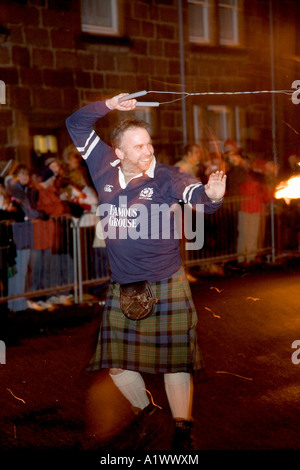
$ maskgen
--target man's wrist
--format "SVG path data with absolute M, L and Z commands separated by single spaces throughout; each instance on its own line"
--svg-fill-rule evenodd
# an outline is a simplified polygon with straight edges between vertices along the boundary
M 212 199 L 214 198 L 209 198 L 212 203 L 219 203 L 223 201 L 224 197 L 218 199 L 216 198 Z
M 112 110 L 115 109 L 111 106 L 110 101 L 112 99 L 107 99 L 106 101 L 105 99 L 105 104 L 108 109 Z

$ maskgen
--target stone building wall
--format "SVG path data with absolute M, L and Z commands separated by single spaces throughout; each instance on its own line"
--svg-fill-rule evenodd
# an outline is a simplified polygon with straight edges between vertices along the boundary
M 70 141 L 65 128 L 65 118 L 77 108 L 91 101 L 101 99 L 123 91 L 133 92 L 141 90 L 182 91 L 178 0 L 120 0 L 120 10 L 122 17 L 122 34 L 120 38 L 96 37 L 81 33 L 80 0 L 3 0 L 0 5 L 0 79 L 6 83 L 6 105 L 0 105 L 0 160 L 14 159 L 30 163 L 32 158 L 33 135 L 37 133 L 56 134 L 58 141 L 60 154 Z M 239 48 L 209 47 L 194 46 L 188 42 L 188 19 L 187 0 L 182 0 L 182 22 L 183 26 L 185 87 L 189 92 L 258 90 L 271 86 L 270 73 L 270 42 L 268 12 L 268 1 L 243 0 L 242 44 Z M 181 154 L 184 142 L 182 106 L 185 106 L 187 121 L 187 140 L 193 140 L 193 104 L 240 104 L 247 112 L 244 133 L 244 138 L 250 149 L 255 150 L 259 145 L 267 146 L 266 137 L 270 138 L 272 117 L 270 110 L 271 103 L 270 96 L 190 97 L 184 101 L 162 106 L 153 110 L 153 138 L 161 161 L 172 162 Z M 108 139 L 108 129 L 112 122 L 112 118 L 103 123 L 103 137 Z M 159 95 L 154 98 L 167 102 L 169 95 Z M 291 77 L 286 85 L 292 82 Z

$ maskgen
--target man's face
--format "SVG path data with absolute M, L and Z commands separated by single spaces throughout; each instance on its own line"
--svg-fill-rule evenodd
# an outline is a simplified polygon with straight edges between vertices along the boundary
M 59 174 L 60 168 L 60 167 L 57 162 L 53 161 L 55 162 L 52 162 L 49 166 L 50 170 L 54 173 L 53 174 L 57 176 Z
M 23 169 L 18 172 L 17 177 L 18 180 L 21 184 L 23 186 L 27 185 L 29 181 L 29 172 L 27 170 Z
M 192 150 L 189 155 L 189 158 L 192 164 L 197 165 L 195 164 L 199 164 L 202 156 L 201 148 L 197 146 L 193 146 Z
M 242 157 L 234 152 L 229 152 L 228 159 L 231 165 L 236 166 L 240 165 L 242 161 Z
M 153 155 L 154 150 L 152 144 L 151 138 L 147 130 L 143 128 L 132 128 L 134 129 L 129 129 L 124 132 L 120 146 L 116 150 L 116 154 L 121 161 L 121 165 L 124 173 L 138 174 L 147 171 L 149 168 L 153 159 L 154 153 Z

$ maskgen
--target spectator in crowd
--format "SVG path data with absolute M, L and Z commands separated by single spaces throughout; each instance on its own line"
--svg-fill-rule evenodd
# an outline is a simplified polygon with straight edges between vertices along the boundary
M 258 253 L 260 228 L 261 228 L 261 218 L 265 216 L 265 203 L 269 201 L 267 187 L 264 183 L 264 175 L 258 172 L 253 170 L 253 164 L 248 157 L 245 157 L 243 166 L 246 171 L 246 180 L 239 185 L 239 190 L 242 197 L 238 214 L 238 239 L 237 246 L 238 262 L 246 265 L 252 262 L 254 262 Z
M 300 174 L 300 154 L 295 151 L 289 151 L 283 156 L 281 160 L 281 164 L 279 168 L 277 168 L 278 183 L 285 181 L 294 176 L 299 176 Z
M 229 253 L 236 253 L 237 248 L 238 230 L 239 207 L 241 195 L 240 192 L 240 186 L 246 179 L 246 170 L 243 163 L 243 157 L 242 148 L 238 146 L 237 142 L 231 139 L 227 139 L 224 144 L 224 157 L 227 175 L 226 196 L 226 204 L 223 208 L 225 225 L 224 223 L 224 229 L 226 233 L 226 238 L 228 241 L 228 247 Z
M 10 222 L 12 220 L 17 220 L 21 215 L 18 214 L 17 208 L 13 203 L 7 194 L 4 183 L 4 180 L 1 176 L 0 181 L 0 292 L 1 296 L 8 296 L 8 278 L 12 276 L 15 272 L 16 254 L 16 248 L 13 239 L 12 226 Z M 5 320 L 7 316 L 7 304 L 5 304 L 5 308 L 2 308 L 0 322 Z M 1 307 L 4 307 L 3 303 Z M 21 210 L 21 214 L 23 214 Z
M 95 216 L 87 213 L 95 214 L 98 204 L 98 200 L 96 192 L 93 187 L 89 185 L 89 183 L 81 169 L 76 169 L 78 170 L 72 172 L 70 176 L 70 192 L 69 201 L 80 206 L 82 209 L 83 214 L 86 213 L 81 219 L 81 226 L 95 226 L 96 221 Z
M 56 265 L 53 265 L 55 259 L 55 248 L 60 242 L 60 237 L 61 233 L 60 226 L 60 219 L 65 213 L 66 207 L 64 203 L 60 198 L 57 189 L 54 184 L 56 177 L 50 169 L 46 169 L 39 178 L 35 178 L 34 184 L 39 195 L 37 203 L 37 208 L 44 211 L 50 218 L 49 220 L 35 222 L 34 227 L 34 233 L 33 248 L 30 255 L 30 260 L 32 283 L 33 290 L 37 290 L 48 289 L 61 283 L 57 273 Z M 36 302 L 43 308 L 49 310 L 53 310 L 57 304 L 65 303 L 65 297 L 55 296 L 40 296 Z M 40 181 L 40 178 L 45 180 Z
M 70 202 L 82 210 L 82 214 L 79 220 L 81 247 L 81 262 L 82 270 L 81 274 L 83 280 L 90 279 L 94 273 L 94 267 L 97 262 L 94 256 L 100 254 L 95 250 L 93 248 L 93 243 L 95 232 L 95 227 L 97 222 L 96 211 L 98 204 L 98 199 L 97 194 L 93 187 L 89 185 L 89 182 L 79 167 L 78 169 L 72 171 L 70 177 Z
M 82 275 L 84 280 L 86 276 L 97 278 L 104 278 L 109 277 L 108 261 L 105 240 L 101 234 L 102 230 L 96 212 L 98 205 L 98 198 L 92 183 L 86 166 L 81 156 L 73 144 L 66 149 L 65 156 L 68 166 L 68 174 L 70 179 L 71 191 L 71 202 L 76 203 L 83 209 L 83 213 L 80 219 L 80 227 L 85 227 L 81 239 L 83 241 L 81 249 L 81 254 L 86 254 L 86 256 L 82 256 L 83 264 L 83 270 Z M 102 294 L 103 290 L 103 285 L 100 289 L 98 285 L 90 290 L 95 294 Z
M 6 189 L 7 195 L 19 205 L 24 214 L 24 218 L 28 219 L 47 218 L 46 214 L 42 211 L 38 211 L 36 207 L 38 198 L 38 191 L 34 187 L 31 182 L 30 174 L 29 169 L 26 165 L 22 164 L 17 164 L 11 175 L 6 179 Z
M 23 220 L 24 216 L 24 214 L 17 204 L 14 204 L 14 202 L 7 193 L 5 186 L 4 178 L 0 177 L 0 220 L 11 220 L 9 219 L 18 220 Z
M 49 169 L 53 174 L 56 178 L 63 178 L 64 176 L 64 171 L 62 165 L 62 164 L 57 158 L 53 157 L 50 157 L 46 159 L 45 163 L 45 167 Z
M 33 254 L 38 257 L 46 257 L 47 263 L 41 261 L 39 264 L 40 268 L 37 276 L 39 288 L 61 286 L 72 284 L 74 279 L 74 263 L 71 255 L 73 248 L 73 238 L 71 232 L 71 216 L 75 205 L 69 201 L 70 193 L 69 185 L 70 181 L 64 168 L 61 160 L 50 156 L 45 162 L 45 166 L 36 178 L 36 187 L 39 193 L 38 207 L 46 212 L 51 218 L 44 242 L 43 250 L 37 251 Z M 68 288 L 65 291 L 56 293 L 48 298 L 39 301 L 45 308 L 52 308 L 51 306 L 60 304 L 71 305 L 71 296 Z M 41 266 L 47 266 L 46 271 L 47 275 L 43 274 L 43 270 Z M 38 181 L 41 177 L 42 181 Z M 45 234 L 45 230 L 41 231 Z
M 192 176 L 199 178 L 199 174 L 202 166 L 203 158 L 203 151 L 201 147 L 194 143 L 192 143 L 185 146 L 183 158 L 174 165 L 179 167 L 181 171 L 187 173 Z M 189 282 L 196 282 L 197 278 L 192 274 L 189 268 L 186 268 L 186 276 Z M 181 253 L 182 259 L 186 259 L 185 252 L 185 242 L 186 241 L 182 240 L 181 245 Z M 187 208 L 184 210 L 188 210 Z
M 77 172 L 79 171 L 82 175 L 86 182 L 87 181 L 90 185 L 91 183 L 89 178 L 89 174 L 85 163 L 82 159 L 81 156 L 73 144 L 65 149 L 63 153 L 63 157 L 66 162 L 67 166 L 67 173 L 69 178 L 72 179 L 72 174 Z
M 0 210 L 3 211 L 8 211 L 8 209 L 11 203 L 11 201 L 9 197 L 6 192 L 6 190 L 4 184 L 4 180 L 2 177 L 0 180 Z M 1 220 L 3 220 L 4 217 L 1 216 Z
M 262 165 L 261 170 L 263 174 L 263 182 L 265 198 L 265 203 L 262 207 L 263 211 L 260 218 L 260 224 L 258 240 L 258 248 L 262 249 L 266 247 L 271 246 L 271 219 L 270 204 L 274 199 L 275 188 L 278 183 L 278 174 L 279 166 L 271 160 L 266 160 Z
M 217 152 L 213 152 L 209 154 L 209 158 L 205 160 L 203 164 L 203 168 L 201 176 L 201 180 L 203 184 L 207 182 L 208 179 L 210 174 L 216 171 L 224 171 L 225 166 L 223 161 L 222 154 L 221 154 Z
M 6 179 L 6 192 L 10 196 L 23 212 L 23 222 L 16 222 L 13 226 L 13 236 L 16 246 L 16 269 L 14 275 L 8 278 L 8 295 L 10 296 L 25 293 L 26 285 L 30 255 L 30 252 L 33 245 L 33 226 L 31 222 L 32 219 L 48 219 L 44 211 L 39 211 L 36 206 L 37 205 L 38 193 L 31 183 L 30 174 L 28 167 L 22 164 L 17 164 L 11 175 Z M 43 310 L 38 304 L 32 300 L 27 300 L 24 298 L 11 299 L 8 303 L 8 308 L 12 311 L 16 312 L 29 308 L 37 310 Z
M 299 175 L 300 173 L 300 155 L 296 154 L 297 153 L 293 153 L 288 157 L 288 161 L 290 170 L 290 176 L 295 175 Z
M 235 197 L 240 195 L 240 191 L 239 187 L 246 179 L 246 175 L 247 171 L 244 165 L 243 150 L 234 140 L 228 139 L 227 140 L 224 145 L 224 157 L 227 169 L 227 176 L 226 197 Z
M 195 177 L 199 177 L 199 173 L 200 173 L 203 162 L 203 150 L 198 144 L 192 143 L 185 146 L 184 150 L 184 154 L 181 160 L 174 165 L 178 167 L 183 171 Z
M 271 199 L 274 195 L 275 189 L 278 183 L 279 183 L 279 179 L 278 175 L 279 173 L 279 165 L 274 162 L 273 160 L 268 160 L 265 162 L 264 171 L 264 177 L 265 183 L 267 186 L 270 198 Z

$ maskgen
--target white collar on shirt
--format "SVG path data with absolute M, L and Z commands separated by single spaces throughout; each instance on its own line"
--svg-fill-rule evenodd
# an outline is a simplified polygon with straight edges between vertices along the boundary
M 120 160 L 118 159 L 114 160 L 116 161 L 111 162 L 111 166 L 115 167 L 115 166 L 119 165 L 118 167 L 119 171 L 119 182 L 122 189 L 125 189 L 128 183 L 126 184 L 124 175 L 121 168 L 121 166 L 120 164 L 119 166 Z M 156 160 L 154 156 L 153 157 L 151 164 L 149 168 L 145 173 L 148 176 L 152 178 L 154 178 L 154 172 L 156 164 Z M 132 178 L 132 179 L 137 178 L 143 176 L 143 173 L 140 173 Z

